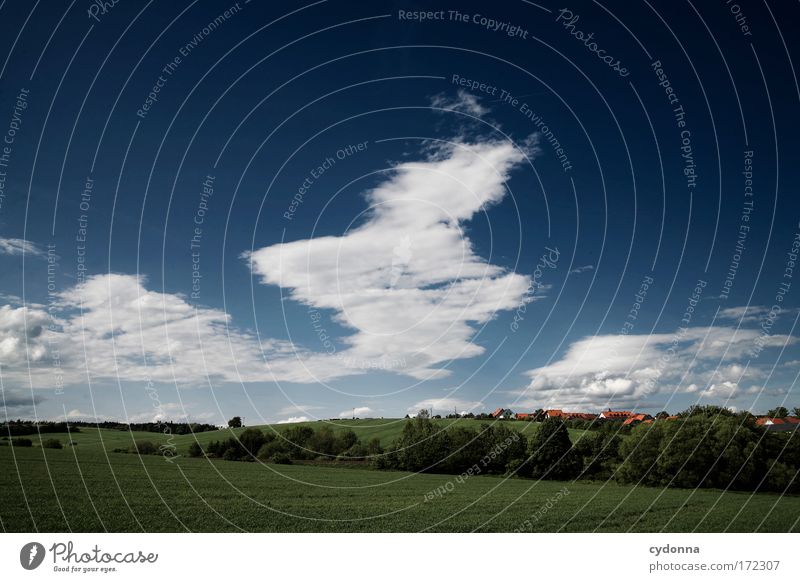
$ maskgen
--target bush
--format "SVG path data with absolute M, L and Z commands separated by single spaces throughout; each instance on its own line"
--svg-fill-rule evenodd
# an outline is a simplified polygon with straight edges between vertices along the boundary
M 748 424 L 742 425 L 741 420 L 733 415 L 708 416 L 714 409 L 710 407 L 696 407 L 679 422 L 662 421 L 649 425 L 638 425 L 623 443 L 620 452 L 624 460 L 619 469 L 618 478 L 622 482 L 659 486 L 728 488 L 742 490 L 753 490 L 766 469 L 764 462 L 769 456 L 768 448 L 772 440 L 768 434 L 760 443 L 760 434 L 756 428 Z
M 267 439 L 264 434 L 260 430 L 252 428 L 248 428 L 239 435 L 239 442 L 244 450 L 241 452 L 241 456 L 246 458 L 248 460 L 253 460 L 262 446 L 266 443 Z
M 149 455 L 158 453 L 158 447 L 150 441 L 144 441 L 135 441 L 134 446 L 134 452 L 136 452 L 140 455 Z
M 288 454 L 284 453 L 276 453 L 271 460 L 272 463 L 277 464 L 283 464 L 287 465 L 292 464 L 292 459 Z
M 574 445 L 574 449 L 582 461 L 582 477 L 609 479 L 620 460 L 619 450 L 622 439 L 615 434 L 607 432 L 587 432 L 582 435 Z
M 43 441 L 41 446 L 44 448 L 57 449 L 61 449 L 63 448 L 62 444 L 59 439 L 51 438 Z
M 551 418 L 542 422 L 539 430 L 531 441 L 527 469 L 533 478 L 560 480 L 570 480 L 576 478 L 581 472 L 581 460 L 572 446 L 566 426 L 561 420 Z
M 25 438 L 15 438 L 11 440 L 12 446 L 19 447 L 32 447 L 32 440 Z
M 189 446 L 188 451 L 189 457 L 202 457 L 203 453 L 202 447 L 197 442 L 193 442 Z

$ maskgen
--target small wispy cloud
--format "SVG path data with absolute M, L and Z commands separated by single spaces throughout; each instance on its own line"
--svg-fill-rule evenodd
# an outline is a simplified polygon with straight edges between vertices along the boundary
M 302 422 L 307 422 L 311 420 L 311 419 L 305 416 L 297 416 L 295 417 L 291 417 L 277 421 L 276 424 L 288 424 Z
M 726 308 L 719 311 L 718 318 L 727 320 L 738 321 L 742 323 L 754 323 L 760 321 L 769 313 L 769 308 L 763 306 L 751 305 L 749 306 L 742 306 Z
M 477 117 L 481 117 L 488 113 L 489 109 L 481 105 L 478 97 L 465 91 L 461 88 L 457 93 L 455 97 L 441 93 L 436 95 L 431 98 L 431 107 L 455 111 L 468 114 Z
M 21 255 L 26 254 L 36 256 L 43 256 L 46 254 L 39 246 L 32 242 L 24 239 L 0 237 L 0 254 L 11 255 Z
M 570 274 L 579 274 L 585 272 L 594 270 L 594 265 L 584 265 L 570 270 Z

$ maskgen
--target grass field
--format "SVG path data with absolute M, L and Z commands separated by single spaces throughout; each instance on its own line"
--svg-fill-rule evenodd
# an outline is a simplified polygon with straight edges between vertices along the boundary
M 73 436 L 80 445 L 59 450 L 0 446 L 0 524 L 5 531 L 254 531 L 312 532 L 347 531 L 395 532 L 402 531 L 674 531 L 800 531 L 800 498 L 767 494 L 725 493 L 713 490 L 665 490 L 597 483 L 536 482 L 531 480 L 476 476 L 459 483 L 451 476 L 298 465 L 269 465 L 181 457 L 170 464 L 161 457 L 105 452 L 128 443 L 131 435 L 119 431 L 85 431 Z M 426 502 L 426 493 L 443 486 L 447 492 Z M 143 433 L 138 436 L 156 441 L 158 435 Z

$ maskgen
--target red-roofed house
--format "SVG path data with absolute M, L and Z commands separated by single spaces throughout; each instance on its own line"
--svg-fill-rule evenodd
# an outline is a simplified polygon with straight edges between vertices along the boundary
M 552 409 L 544 411 L 546 418 L 555 418 L 566 419 L 567 415 L 560 409 Z
M 516 419 L 519 420 L 530 420 L 534 417 L 535 413 L 517 413 L 516 415 Z
M 756 419 L 756 425 L 761 426 L 770 431 L 789 431 L 798 430 L 800 427 L 800 419 L 793 417 L 778 418 L 772 417 L 760 417 Z
M 591 421 L 597 418 L 597 414 L 585 413 L 566 413 L 568 419 L 573 420 L 578 420 Z
M 623 426 L 631 425 L 635 425 L 644 422 L 652 422 L 653 418 L 648 414 L 633 414 L 623 421 Z
M 780 418 L 768 417 L 758 417 L 755 423 L 759 426 L 765 426 L 782 425 L 784 424 L 784 420 Z
M 629 411 L 616 411 L 608 410 L 600 413 L 599 418 L 607 420 L 624 420 L 631 416 L 632 413 Z
M 499 419 L 502 418 L 506 419 L 514 417 L 514 412 L 510 409 L 499 408 L 490 414 L 493 418 Z

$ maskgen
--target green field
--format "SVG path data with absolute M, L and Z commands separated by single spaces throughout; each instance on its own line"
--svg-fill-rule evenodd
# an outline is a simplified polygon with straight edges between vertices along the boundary
M 415 531 L 681 531 L 800 531 L 800 498 L 769 494 L 725 493 L 713 490 L 669 490 L 598 483 L 538 482 L 524 479 L 477 476 L 458 484 L 453 476 L 300 465 L 270 465 L 182 457 L 170 463 L 160 456 L 142 456 L 109 452 L 114 448 L 128 446 L 131 436 L 121 431 L 85 430 L 72 436 L 80 445 L 59 450 L 0 446 L 0 524 L 5 531 L 270 531 L 301 532 L 358 531 L 382 532 Z M 390 435 L 395 428 L 374 426 L 376 421 L 359 421 L 367 424 L 361 437 Z M 443 486 L 447 492 L 426 502 L 426 493 Z M 138 433 L 135 437 L 159 442 L 158 434 Z M 177 437 L 181 448 L 191 442 L 192 436 Z M 203 433 L 201 439 L 219 438 L 220 434 Z

